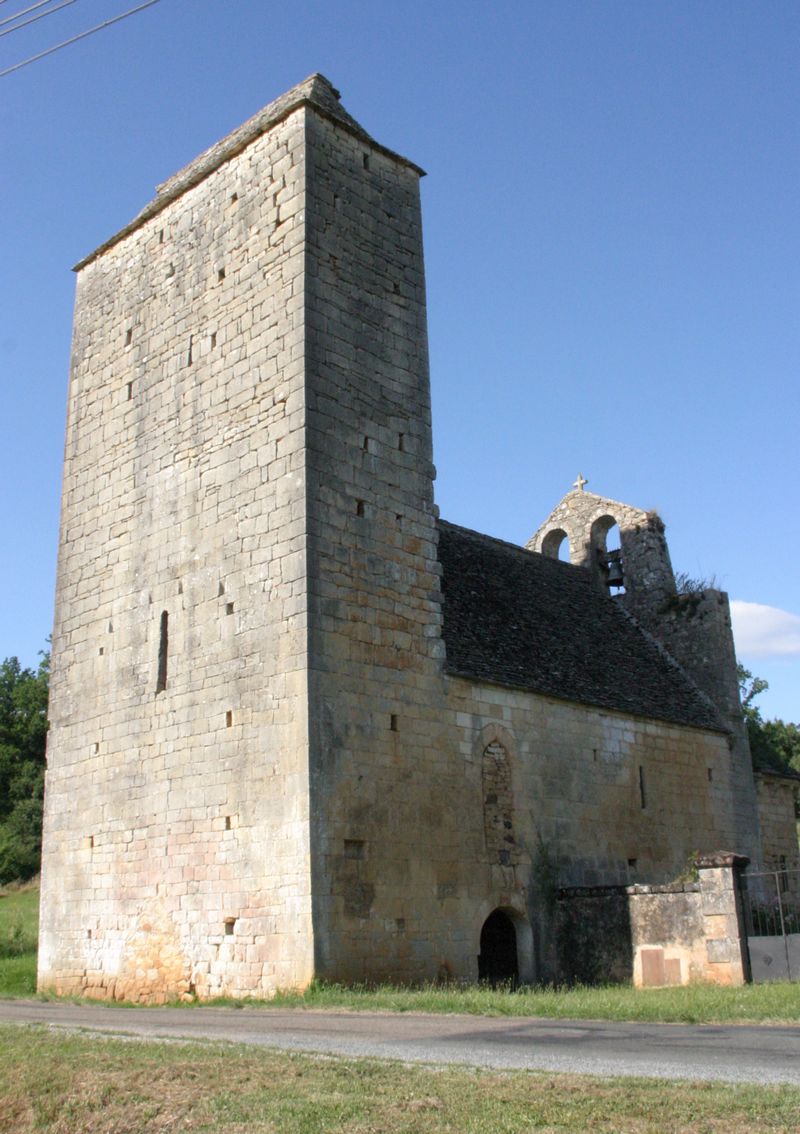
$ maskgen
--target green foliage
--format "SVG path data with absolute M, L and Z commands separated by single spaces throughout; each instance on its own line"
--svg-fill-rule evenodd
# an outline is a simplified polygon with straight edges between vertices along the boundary
M 0 883 L 29 878 L 38 873 L 41 853 L 41 830 L 49 681 L 49 654 L 45 654 L 37 670 L 23 668 L 16 657 L 7 658 L 0 666 Z
M 743 713 L 747 728 L 751 751 L 753 766 L 756 770 L 800 773 L 800 727 L 796 724 L 778 719 L 764 722 L 759 708 L 755 703 L 755 699 L 768 688 L 768 682 L 754 675 L 739 663 L 737 670 Z

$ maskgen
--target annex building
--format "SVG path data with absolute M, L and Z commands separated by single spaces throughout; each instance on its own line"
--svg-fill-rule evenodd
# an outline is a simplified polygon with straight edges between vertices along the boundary
M 727 596 L 717 591 L 678 595 L 659 516 L 594 495 L 580 478 L 524 549 L 442 521 L 435 508 L 418 167 L 372 139 L 346 111 L 328 80 L 314 74 L 168 180 L 134 220 L 78 265 L 53 652 L 43 863 L 40 984 L 62 992 L 154 1001 L 181 996 L 264 995 L 314 979 L 412 981 L 516 974 L 525 981 L 557 974 L 552 934 L 552 888 L 669 881 L 694 853 L 724 849 L 761 860 L 757 799 L 739 707 Z M 620 530 L 620 550 L 606 546 L 612 524 Z M 557 558 L 567 539 L 572 563 Z

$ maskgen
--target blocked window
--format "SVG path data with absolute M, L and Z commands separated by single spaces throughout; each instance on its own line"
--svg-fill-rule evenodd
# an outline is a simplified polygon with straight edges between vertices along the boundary
M 496 739 L 485 747 L 482 758 L 482 776 L 485 844 L 490 860 L 505 865 L 512 865 L 519 861 L 519 852 L 514 833 L 514 808 L 511 764 L 507 749 Z

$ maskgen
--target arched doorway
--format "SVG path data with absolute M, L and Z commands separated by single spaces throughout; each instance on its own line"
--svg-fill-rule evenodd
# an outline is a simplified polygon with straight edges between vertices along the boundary
M 496 909 L 487 918 L 482 928 L 480 938 L 480 950 L 478 961 L 479 979 L 495 985 L 504 983 L 515 985 L 519 982 L 519 971 L 516 928 L 511 918 L 502 909 Z

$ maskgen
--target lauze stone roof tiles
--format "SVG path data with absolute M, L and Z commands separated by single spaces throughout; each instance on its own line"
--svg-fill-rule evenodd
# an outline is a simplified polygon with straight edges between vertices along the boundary
M 716 712 L 684 674 L 619 607 L 615 600 L 600 591 L 587 571 L 461 527 L 439 521 L 439 556 L 443 573 L 443 628 L 446 650 L 446 672 L 621 712 L 719 731 L 724 731 Z

